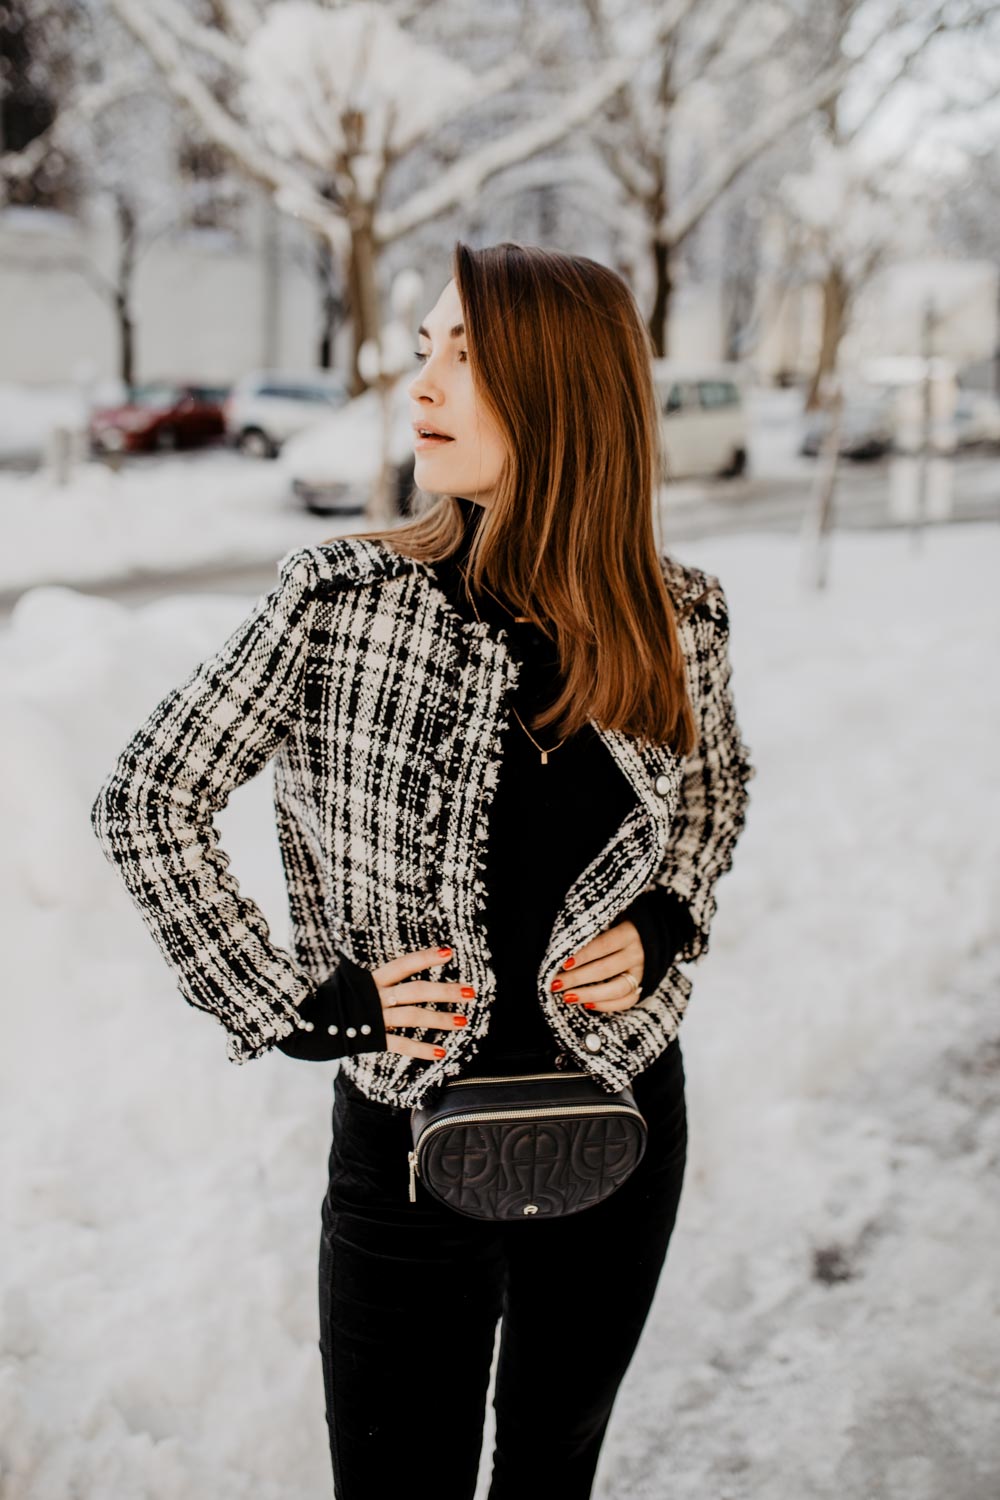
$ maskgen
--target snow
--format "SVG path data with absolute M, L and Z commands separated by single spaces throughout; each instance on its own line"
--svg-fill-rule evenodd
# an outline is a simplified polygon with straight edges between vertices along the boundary
M 14 382 L 0 382 L 0 460 L 36 459 L 47 449 L 53 428 L 60 425 L 70 428 L 82 427 L 86 421 L 85 402 L 79 387 L 69 384 L 34 389 Z
M 142 455 L 127 460 L 118 472 L 98 459 L 80 463 L 66 486 L 59 486 L 45 466 L 28 476 L 0 471 L 0 593 L 41 583 L 94 583 L 168 573 L 188 568 L 273 562 L 292 546 L 311 543 L 344 530 L 363 530 L 363 517 L 356 515 L 311 516 L 290 494 L 289 475 L 282 464 L 250 459 L 218 447 L 165 456 Z
M 677 546 L 676 555 L 718 574 L 729 596 L 737 712 L 758 773 L 734 867 L 722 878 L 709 956 L 688 970 L 696 985 L 681 1032 L 688 1081 L 689 1157 L 680 1213 L 653 1310 L 614 1408 L 594 1500 L 941 1500 L 984 1500 L 1000 1491 L 998 1291 L 1000 1019 L 997 1015 L 1000 793 L 995 682 L 1000 541 L 995 525 L 936 526 L 915 549 L 905 531 L 838 534 L 826 592 L 802 589 L 796 538 L 748 533 Z M 314 1282 L 335 1065 L 304 1064 L 274 1052 L 247 1069 L 227 1065 L 219 1024 L 186 1006 L 88 826 L 90 800 L 125 738 L 163 693 L 224 638 L 253 602 L 225 596 L 172 597 L 134 610 L 66 588 L 38 588 L 20 599 L 0 647 L 8 710 L 2 797 L 7 1031 L 0 1062 L 0 1136 L 8 1213 L 0 1287 L 0 1444 L 8 1500 L 149 1496 L 161 1500 L 305 1500 L 330 1494 Z M 239 790 L 218 818 L 223 846 L 281 942 L 288 934 L 267 774 Z M 486 1495 L 493 1412 L 489 1411 L 478 1500 Z M 594 1267 L 595 1296 L 610 1269 Z
M 364 203 L 376 199 L 387 154 L 399 155 L 457 109 L 474 101 L 477 90 L 476 74 L 436 49 L 421 45 L 377 5 L 366 0 L 330 12 L 306 0 L 286 0 L 270 7 L 245 48 L 243 98 L 248 117 L 256 122 L 270 148 L 283 157 L 298 158 L 327 173 L 332 165 L 351 158 L 350 182 Z

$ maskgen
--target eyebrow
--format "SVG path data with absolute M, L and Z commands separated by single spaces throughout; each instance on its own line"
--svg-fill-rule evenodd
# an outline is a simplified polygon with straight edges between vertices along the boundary
M 449 336 L 454 339 L 463 336 L 465 332 L 465 327 L 464 323 L 458 323 L 449 330 Z M 418 329 L 418 334 L 428 338 L 431 338 L 427 329 L 422 325 Z

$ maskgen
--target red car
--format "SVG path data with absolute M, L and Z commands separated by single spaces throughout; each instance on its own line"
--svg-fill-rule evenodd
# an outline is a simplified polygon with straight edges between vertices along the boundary
M 225 432 L 223 404 L 229 392 L 229 387 L 211 387 L 198 383 L 157 381 L 132 386 L 127 401 L 119 405 L 99 408 L 91 414 L 90 435 L 92 447 L 99 452 L 149 452 L 196 446 L 223 439 Z

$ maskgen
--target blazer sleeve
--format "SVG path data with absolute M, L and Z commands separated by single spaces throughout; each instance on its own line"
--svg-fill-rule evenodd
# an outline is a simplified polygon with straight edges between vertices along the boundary
M 644 993 L 649 994 L 659 986 L 683 945 L 693 933 L 693 923 L 689 910 L 675 894 L 663 886 L 654 886 L 638 895 L 622 914 L 622 918 L 630 919 L 638 930 L 644 953 L 644 963 L 641 986 Z
M 648 889 L 663 885 L 687 907 L 693 926 L 675 955 L 679 961 L 694 961 L 708 951 L 710 927 L 717 907 L 715 890 L 719 878 L 731 867 L 735 846 L 745 825 L 749 781 L 757 774 L 737 721 L 731 684 L 732 668 L 729 652 L 729 614 L 726 596 L 718 579 L 706 574 L 710 586 L 680 616 L 678 623 L 685 652 L 688 686 L 698 730 L 698 742 L 684 764 L 681 789 L 662 860 Z
M 386 1050 L 387 1041 L 381 997 L 372 973 L 342 953 L 336 970 L 307 998 L 298 1013 L 296 1029 L 276 1043 L 277 1049 L 286 1055 L 302 1060 L 324 1061 L 373 1050 Z
M 183 683 L 166 695 L 128 741 L 98 791 L 90 813 L 92 828 L 171 969 L 186 1002 L 215 1016 L 227 1031 L 227 1057 L 236 1064 L 255 1058 L 295 1028 L 299 1009 L 317 982 L 272 941 L 266 919 L 229 870 L 230 857 L 220 846 L 213 816 L 225 806 L 233 790 L 259 773 L 287 736 L 299 715 L 314 591 L 312 564 L 306 548 L 286 554 L 279 564 L 279 580 L 216 652 L 198 664 Z

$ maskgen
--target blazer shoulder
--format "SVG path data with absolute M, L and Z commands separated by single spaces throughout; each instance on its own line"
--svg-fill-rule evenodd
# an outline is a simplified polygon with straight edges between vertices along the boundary
M 307 591 L 316 593 L 335 592 L 398 576 L 416 570 L 413 560 L 397 552 L 387 542 L 349 536 L 331 541 L 291 549 L 282 556 L 277 565 L 281 579 L 298 585 Z
M 718 621 L 720 609 L 725 617 L 725 596 L 719 577 L 693 565 L 682 563 L 670 553 L 662 551 L 659 555 L 664 578 L 679 618 L 684 619 L 696 611 Z

